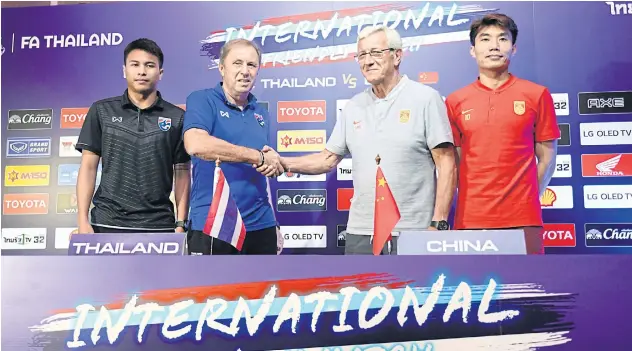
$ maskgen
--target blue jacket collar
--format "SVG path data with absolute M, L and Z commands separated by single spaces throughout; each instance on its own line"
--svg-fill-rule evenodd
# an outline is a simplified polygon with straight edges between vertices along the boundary
M 224 82 L 219 82 L 215 87 L 213 90 L 217 95 L 221 97 L 224 103 L 229 106 L 237 108 L 237 106 L 227 100 L 226 96 L 222 87 L 223 83 Z M 257 106 L 257 100 L 255 96 L 251 93 L 249 93 L 248 98 L 248 103 L 246 107 L 246 108 L 250 108 L 255 109 Z

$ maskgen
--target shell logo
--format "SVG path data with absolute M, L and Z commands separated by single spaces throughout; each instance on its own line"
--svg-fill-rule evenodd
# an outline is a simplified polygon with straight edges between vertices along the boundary
M 541 195 L 540 201 L 542 206 L 547 207 L 553 206 L 553 205 L 557 199 L 556 193 L 552 190 L 549 188 L 547 188 L 542 196 Z

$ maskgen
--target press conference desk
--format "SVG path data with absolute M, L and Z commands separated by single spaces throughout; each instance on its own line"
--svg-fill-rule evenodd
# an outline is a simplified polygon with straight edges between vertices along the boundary
M 398 255 L 526 255 L 524 232 L 520 230 L 484 230 L 482 231 L 435 231 L 401 232 L 398 241 Z M 73 256 L 78 255 L 186 255 L 186 234 L 180 233 L 157 234 L 151 233 L 138 233 L 136 234 L 94 234 L 86 235 L 76 234 L 71 237 L 68 254 Z

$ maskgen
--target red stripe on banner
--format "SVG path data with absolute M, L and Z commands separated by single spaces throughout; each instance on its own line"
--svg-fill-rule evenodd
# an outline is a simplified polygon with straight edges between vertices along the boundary
M 277 297 L 286 297 L 293 293 L 304 296 L 314 292 L 325 290 L 335 292 L 345 287 L 353 286 L 364 292 L 374 286 L 382 286 L 389 289 L 399 289 L 413 281 L 402 281 L 389 274 L 381 273 L 366 273 L 346 276 L 273 281 L 253 282 L 211 286 L 188 287 L 182 288 L 147 291 L 138 293 L 139 300 L 136 305 L 149 302 L 155 302 L 161 304 L 170 304 L 191 298 L 197 303 L 202 303 L 211 298 L 220 298 L 230 301 L 235 301 L 242 297 L 246 299 L 262 299 L 272 285 L 277 285 Z M 121 300 L 126 300 L 103 305 L 109 310 L 122 309 L 127 302 L 125 297 Z M 68 309 L 53 312 L 54 314 L 61 313 L 70 313 L 77 312 L 73 309 Z M 95 306 L 97 310 L 101 307 Z
M 239 238 L 236 244 L 236 248 L 240 251 L 241 251 L 246 234 L 245 224 L 243 223 L 243 219 L 242 221 L 241 227 L 240 231 Z
M 305 14 L 286 16 L 267 19 L 262 21 L 262 24 L 269 25 L 279 25 L 290 22 L 297 23 L 301 21 L 329 20 L 333 17 L 335 13 L 338 13 L 338 18 L 350 17 L 377 11 L 404 10 L 412 7 L 412 5 L 405 5 L 385 4 L 383 5 L 373 6 L 327 11 Z
M 222 171 L 220 170 L 217 182 L 217 186 L 214 193 L 212 202 L 203 230 L 204 234 L 208 234 L 211 232 L 217 213 L 223 191 L 225 181 L 224 176 Z

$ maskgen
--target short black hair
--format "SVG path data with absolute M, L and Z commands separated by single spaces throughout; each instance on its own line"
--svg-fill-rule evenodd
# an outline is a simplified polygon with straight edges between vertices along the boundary
M 162 68 L 164 60 L 164 55 L 160 47 L 153 40 L 145 38 L 139 38 L 129 43 L 126 47 L 124 51 L 124 64 L 126 64 L 127 57 L 131 51 L 136 50 L 141 50 L 153 55 L 157 57 L 159 61 L 159 68 Z
M 492 13 L 486 15 L 480 19 L 477 20 L 472 23 L 470 29 L 470 42 L 473 47 L 475 43 L 475 39 L 478 34 L 482 29 L 487 27 L 494 26 L 500 27 L 510 32 L 512 37 L 512 44 L 516 43 L 518 35 L 518 28 L 516 24 L 512 18 L 504 14 L 496 13 Z

